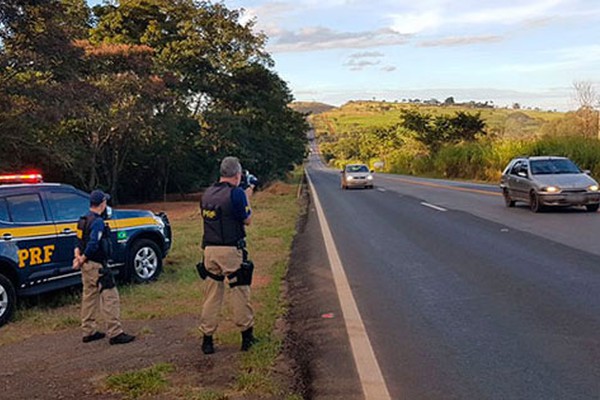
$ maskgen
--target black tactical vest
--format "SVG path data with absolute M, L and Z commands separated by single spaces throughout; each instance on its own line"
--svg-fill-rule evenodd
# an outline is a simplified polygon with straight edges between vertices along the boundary
M 90 239 L 91 229 L 92 225 L 97 218 L 102 218 L 91 212 L 79 219 L 77 227 L 78 247 L 82 255 L 85 250 Z M 112 243 L 110 240 L 111 231 L 108 225 L 104 224 L 104 230 L 98 251 L 94 254 L 90 256 L 90 260 L 99 263 L 106 263 L 112 252 Z
M 201 211 L 204 222 L 204 233 L 202 247 L 211 246 L 236 246 L 240 240 L 245 239 L 245 229 L 243 221 L 236 219 L 233 210 L 233 204 L 231 198 L 234 187 L 228 183 L 222 182 L 212 186 L 203 194 L 201 204 Z

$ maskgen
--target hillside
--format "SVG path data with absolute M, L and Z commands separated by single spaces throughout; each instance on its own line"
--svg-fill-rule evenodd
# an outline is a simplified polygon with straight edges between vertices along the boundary
M 334 106 L 323 103 L 315 102 L 303 102 L 297 101 L 299 102 L 294 102 L 289 106 L 294 110 L 302 113 L 315 115 L 323 113 L 331 110 L 336 108 Z
M 472 113 L 479 112 L 486 123 L 488 131 L 506 137 L 523 137 L 535 135 L 544 123 L 561 119 L 565 113 L 542 111 L 505 109 L 497 108 L 475 108 L 462 105 L 453 105 L 449 106 L 367 101 L 354 101 L 349 102 L 338 108 L 333 109 L 311 118 L 319 134 L 333 134 L 346 132 L 350 130 L 371 127 L 385 128 L 397 124 L 401 118 L 401 111 L 407 109 L 416 109 L 424 113 L 435 115 L 446 115 L 461 111 Z

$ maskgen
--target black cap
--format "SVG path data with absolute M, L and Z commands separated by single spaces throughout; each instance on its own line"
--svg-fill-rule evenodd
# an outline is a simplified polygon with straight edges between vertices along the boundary
M 100 205 L 103 201 L 107 201 L 110 199 L 110 195 L 107 194 L 100 190 L 95 190 L 91 193 L 90 198 L 90 203 L 92 206 L 96 206 Z

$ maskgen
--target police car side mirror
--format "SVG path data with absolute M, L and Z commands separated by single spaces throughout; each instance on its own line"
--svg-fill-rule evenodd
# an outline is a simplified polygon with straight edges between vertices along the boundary
M 112 207 L 108 206 L 107 205 L 106 212 L 107 219 L 111 219 L 113 215 L 113 211 Z

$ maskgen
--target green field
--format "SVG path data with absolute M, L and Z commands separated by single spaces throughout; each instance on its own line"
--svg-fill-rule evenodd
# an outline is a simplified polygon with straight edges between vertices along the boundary
M 311 121 L 315 127 L 317 135 L 332 134 L 341 134 L 356 129 L 369 127 L 386 128 L 394 126 L 400 122 L 402 110 L 413 109 L 433 115 L 449 115 L 460 111 L 472 113 L 480 113 L 487 125 L 490 132 L 511 137 L 534 135 L 544 123 L 558 120 L 563 117 L 564 113 L 558 112 L 527 110 L 519 110 L 496 108 L 472 108 L 458 105 L 450 106 L 433 106 L 417 104 L 377 102 L 351 102 L 340 107 L 311 117 Z

